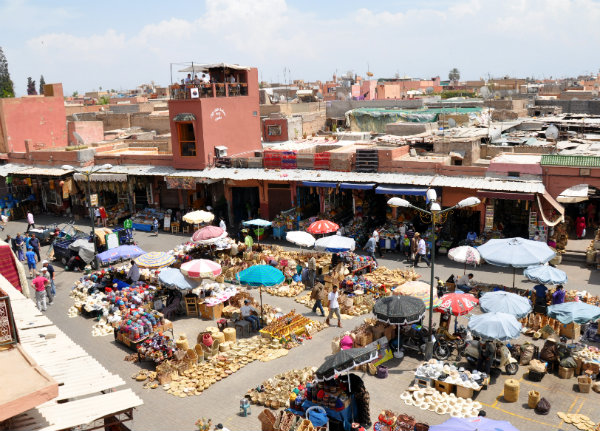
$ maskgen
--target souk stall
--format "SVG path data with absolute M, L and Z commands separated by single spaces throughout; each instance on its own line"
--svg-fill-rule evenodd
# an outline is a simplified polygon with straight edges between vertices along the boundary
M 157 219 L 160 225 L 163 221 L 167 212 L 163 210 L 159 209 L 151 208 L 147 208 L 135 213 L 132 217 L 132 225 L 133 229 L 141 231 L 146 231 L 150 232 L 153 228 L 154 219 Z

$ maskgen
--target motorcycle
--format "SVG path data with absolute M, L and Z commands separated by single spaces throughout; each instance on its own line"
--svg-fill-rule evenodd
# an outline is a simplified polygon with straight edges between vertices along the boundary
M 500 369 L 503 367 L 507 375 L 513 375 L 517 373 L 519 368 L 518 362 L 511 354 L 507 346 L 503 343 L 495 341 L 496 353 L 492 363 L 492 367 Z M 467 342 L 464 353 L 466 358 L 471 365 L 476 366 L 479 358 L 479 341 L 475 340 Z
M 454 333 L 455 339 L 449 339 L 439 331 L 438 331 L 434 347 L 433 356 L 439 360 L 447 360 L 456 348 L 457 354 L 457 361 L 461 360 L 465 350 L 467 331 L 464 326 L 459 326 Z
M 426 355 L 426 351 L 428 335 L 429 332 L 427 328 L 420 325 L 413 324 L 405 331 L 401 335 L 402 347 L 402 351 L 407 349 L 415 352 L 418 354 Z M 434 335 L 434 344 L 436 343 Z M 434 345 L 434 351 L 435 349 L 435 344 Z M 435 326 L 434 329 L 435 332 Z

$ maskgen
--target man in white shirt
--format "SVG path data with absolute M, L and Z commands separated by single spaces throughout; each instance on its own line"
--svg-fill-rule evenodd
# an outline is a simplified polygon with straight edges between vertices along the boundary
M 140 278 L 140 273 L 139 268 L 133 259 L 131 262 L 131 267 L 128 273 L 127 277 L 131 280 L 132 284 L 138 282 Z
M 338 299 L 339 297 L 338 290 L 338 286 L 333 286 L 333 291 L 328 294 L 329 306 L 329 313 L 325 323 L 330 326 L 330 320 L 334 314 L 337 316 L 338 322 L 338 327 L 342 328 L 341 323 L 341 317 Z
M 260 318 L 255 314 L 258 314 L 257 310 L 252 306 L 251 307 L 250 302 L 247 298 L 244 302 L 244 306 L 241 307 L 240 312 L 243 319 L 250 322 L 254 331 L 257 331 L 259 328 Z
M 377 229 L 375 229 L 372 236 L 374 238 L 375 242 L 375 248 L 378 253 L 381 259 L 382 256 L 383 257 L 381 248 L 380 243 L 380 237 L 379 233 Z
M 472 288 L 472 280 L 474 276 L 472 273 L 468 273 L 470 274 L 465 274 L 459 278 L 456 282 L 456 287 L 463 291 L 464 293 L 468 293 Z
M 208 75 L 206 74 L 202 74 L 202 82 L 206 84 L 210 83 L 210 79 Z
M 417 251 L 414 266 L 417 266 L 420 261 L 420 260 L 424 260 L 427 264 L 428 268 L 430 266 L 430 262 L 427 256 L 426 244 L 423 238 L 421 238 L 420 234 L 416 232 L 415 237 L 416 242 L 417 240 Z

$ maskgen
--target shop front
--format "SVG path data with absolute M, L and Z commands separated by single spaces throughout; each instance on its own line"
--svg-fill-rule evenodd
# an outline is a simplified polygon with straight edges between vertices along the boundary
M 132 207 L 128 185 L 128 178 L 126 174 L 116 173 L 95 173 L 90 176 L 90 193 L 97 195 L 98 207 L 104 207 L 105 211 L 108 216 L 107 225 L 115 226 L 131 215 Z M 87 216 L 86 210 L 87 206 L 87 177 L 79 173 L 76 173 L 72 176 L 79 191 L 74 197 L 76 201 L 72 204 L 78 216 Z
M 479 190 L 476 195 L 480 199 L 485 207 L 483 218 L 484 231 L 488 237 L 494 238 L 505 237 L 516 237 L 529 238 L 529 226 L 530 212 L 534 206 L 535 194 L 531 193 L 517 193 Z
M 461 244 L 465 241 L 469 232 L 475 232 L 479 238 L 483 228 L 482 215 L 485 211 L 485 205 L 481 204 L 463 209 L 455 209 L 450 212 L 442 228 L 442 235 L 445 241 L 451 241 L 454 246 Z M 476 195 L 477 191 L 472 189 L 452 187 L 444 187 L 441 204 L 443 209 L 449 208 L 455 206 L 462 200 Z
M 387 201 L 393 197 L 399 197 L 406 200 L 416 207 L 426 209 L 427 205 L 426 193 L 428 189 L 427 187 L 404 185 L 380 185 L 375 189 L 375 193 L 384 197 L 382 204 L 386 210 L 386 226 L 384 226 L 384 230 L 393 232 L 400 223 L 411 224 L 415 227 L 415 232 L 425 232 L 429 225 L 428 219 L 422 217 L 422 213 L 412 208 L 391 208 L 387 205 Z M 441 190 L 437 190 L 439 196 L 441 196 Z
M 71 178 L 65 178 L 71 171 L 58 168 L 42 168 L 30 167 L 6 177 L 7 193 L 0 202 L 0 206 L 6 215 L 19 219 L 25 217 L 28 210 L 38 213 L 52 213 L 58 215 L 67 215 L 72 213 L 72 203 L 76 200 L 77 188 Z
M 261 197 L 261 188 L 264 195 L 264 186 L 257 180 L 247 180 L 243 181 L 227 180 L 224 190 L 225 195 L 228 205 L 228 212 L 230 224 L 234 227 L 239 227 L 242 221 L 260 217 L 265 218 L 268 213 L 267 199 Z

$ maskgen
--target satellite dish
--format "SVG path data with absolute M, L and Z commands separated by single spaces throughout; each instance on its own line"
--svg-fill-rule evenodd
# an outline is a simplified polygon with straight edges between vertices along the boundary
M 456 121 L 452 118 L 449 118 L 448 120 L 448 124 L 449 128 L 453 128 L 457 126 L 457 125 Z
M 78 145 L 86 145 L 85 142 L 79 133 L 74 131 L 73 134 L 73 135 L 75 138 Z
M 547 139 L 554 140 L 555 140 L 558 138 L 559 132 L 558 128 L 556 126 L 552 125 L 550 125 L 544 132 Z
M 484 86 L 480 88 L 479 92 L 482 98 L 486 99 L 490 98 L 491 94 L 491 93 L 488 87 Z

